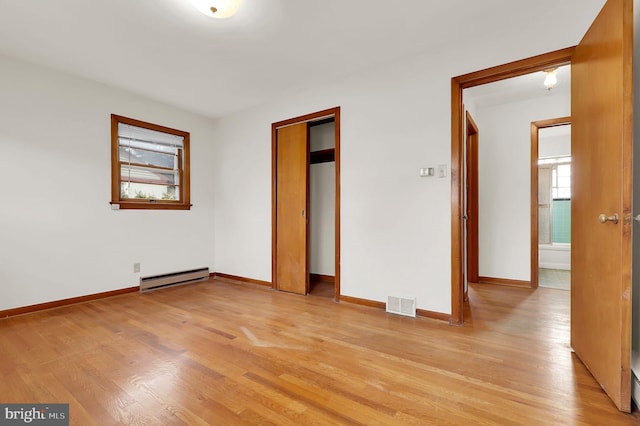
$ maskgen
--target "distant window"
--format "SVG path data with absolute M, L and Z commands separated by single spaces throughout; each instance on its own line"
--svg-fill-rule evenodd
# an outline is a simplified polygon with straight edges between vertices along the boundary
M 539 244 L 567 243 L 571 243 L 571 157 L 539 159 L 539 191 L 538 195 L 539 221 Z
M 567 200 L 571 198 L 571 163 L 565 164 L 556 164 L 553 170 L 552 183 L 552 197 L 555 201 L 555 199 L 567 199 Z
M 552 170 L 551 187 L 552 199 L 571 199 L 571 157 L 558 157 L 554 158 L 539 159 L 538 165 L 549 168 Z
M 190 209 L 189 178 L 189 133 L 112 114 L 111 119 L 112 143 L 112 204 L 118 204 L 121 209 Z

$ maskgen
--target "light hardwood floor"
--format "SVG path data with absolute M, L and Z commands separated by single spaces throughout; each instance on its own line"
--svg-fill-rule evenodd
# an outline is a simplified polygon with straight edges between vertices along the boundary
M 540 268 L 539 271 L 539 286 L 542 287 L 553 288 L 565 290 L 571 290 L 571 271 L 567 270 Z
M 543 288 L 535 290 L 486 285 L 472 285 L 465 326 L 457 328 L 436 320 L 395 316 L 378 309 L 333 302 L 330 298 L 292 295 L 254 286 L 211 280 L 207 282 L 142 294 L 131 294 L 0 320 L 0 402 L 70 402 L 71 424 L 189 424 L 274 424 L 278 425 L 329 424 L 489 424 L 540 425 L 559 424 L 628 425 L 640 423 L 640 414 L 620 414 L 569 348 L 569 292 Z

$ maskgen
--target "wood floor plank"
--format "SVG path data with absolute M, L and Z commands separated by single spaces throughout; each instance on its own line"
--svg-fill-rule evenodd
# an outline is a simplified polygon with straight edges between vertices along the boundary
M 227 280 L 214 280 L 142 294 L 132 293 L 0 320 L 0 402 L 70 403 L 71 424 L 226 424 L 298 425 L 303 424 L 485 424 L 489 425 L 584 424 L 630 425 L 640 423 L 639 412 L 628 415 L 618 412 L 579 360 L 572 354 L 569 344 L 569 292 L 543 288 L 535 290 L 486 285 L 471 285 L 469 305 L 465 307 L 466 325 L 455 328 L 435 319 L 394 316 L 379 309 L 334 302 L 331 297 L 293 295 Z

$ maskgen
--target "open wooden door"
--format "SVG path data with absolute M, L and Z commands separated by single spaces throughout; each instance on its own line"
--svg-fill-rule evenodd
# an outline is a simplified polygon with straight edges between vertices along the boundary
M 276 192 L 277 213 L 276 224 L 276 286 L 279 290 L 301 294 L 307 294 L 309 289 L 308 253 L 308 192 L 309 178 L 308 173 L 309 149 L 308 124 L 304 122 L 277 129 Z
M 608 0 L 600 13 L 576 49 L 572 59 L 572 183 L 572 221 L 571 342 L 573 349 L 620 410 L 630 412 L 631 265 L 632 199 L 632 70 L 633 19 L 632 0 Z

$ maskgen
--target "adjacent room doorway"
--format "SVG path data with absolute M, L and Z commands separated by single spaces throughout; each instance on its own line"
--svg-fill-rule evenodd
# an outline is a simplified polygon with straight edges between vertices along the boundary
M 571 117 L 563 117 L 547 120 L 531 122 L 531 277 L 533 289 L 539 286 L 570 290 L 571 250 Z
M 452 197 L 451 222 L 452 242 L 451 323 L 462 324 L 464 292 L 463 274 L 464 228 L 463 208 L 464 184 L 461 179 L 464 159 L 463 126 L 463 89 L 568 63 L 572 64 L 571 106 L 572 124 L 572 172 L 573 178 L 571 220 L 573 229 L 572 236 L 571 346 L 576 354 L 621 411 L 630 412 L 631 403 L 631 268 L 633 164 L 632 159 L 633 135 L 633 4 L 632 0 L 608 0 L 578 46 L 451 78 L 452 126 Z

